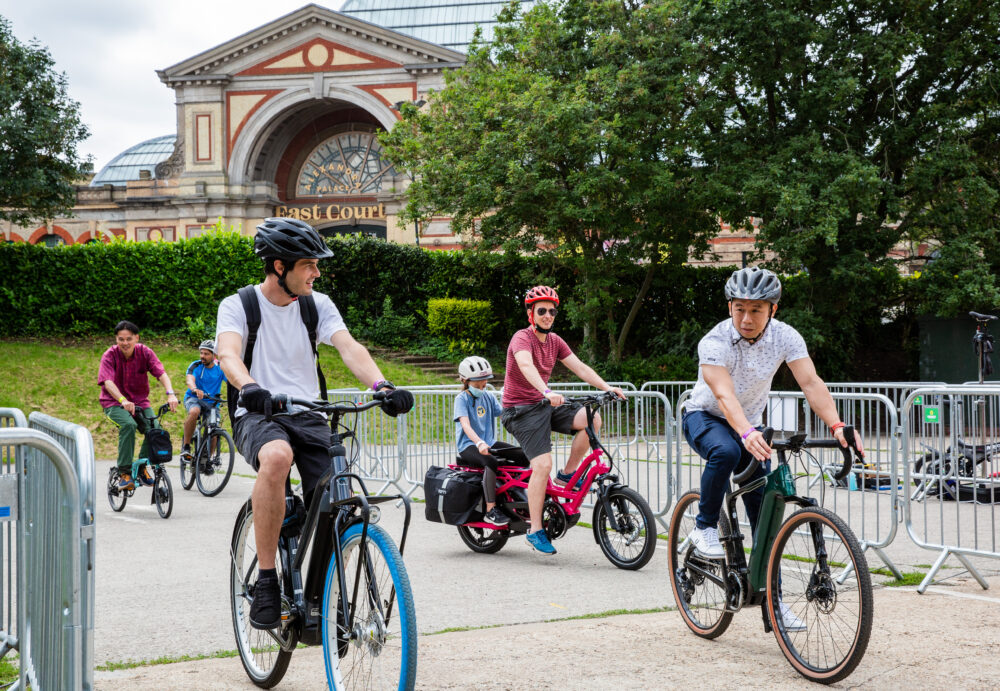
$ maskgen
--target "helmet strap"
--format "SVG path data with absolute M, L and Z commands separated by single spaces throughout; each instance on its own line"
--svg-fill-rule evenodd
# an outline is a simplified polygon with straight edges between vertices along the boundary
M 285 278 L 289 270 L 286 265 L 286 260 L 281 259 L 283 269 L 279 274 L 277 267 L 274 265 L 274 271 L 278 278 L 278 285 L 285 291 L 287 295 L 293 299 L 297 299 L 298 295 L 288 288 Z

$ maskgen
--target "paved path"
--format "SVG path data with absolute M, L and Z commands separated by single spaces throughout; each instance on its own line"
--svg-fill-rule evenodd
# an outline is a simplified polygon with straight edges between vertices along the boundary
M 421 504 L 415 504 L 405 559 L 413 583 L 420 640 L 419 687 L 428 689 L 485 688 L 554 688 L 571 682 L 580 688 L 645 688 L 696 683 L 711 686 L 801 688 L 803 682 L 780 654 L 772 634 L 764 634 L 757 611 L 739 614 L 729 632 L 716 642 L 702 641 L 688 632 L 675 612 L 550 622 L 572 616 L 672 606 L 663 548 L 641 572 L 620 571 L 605 559 L 588 528 L 578 527 L 556 543 L 561 553 L 553 558 L 540 557 L 515 538 L 497 555 L 475 555 L 464 546 L 455 529 L 424 521 Z M 176 464 L 170 468 L 176 495 L 174 515 L 164 522 L 149 503 L 149 489 L 140 489 L 121 514 L 113 513 L 99 487 L 95 656 L 97 663 L 208 654 L 235 649 L 229 612 L 228 548 L 235 515 L 252 488 L 252 478 L 234 477 L 221 496 L 211 499 L 180 489 Z M 921 596 L 910 590 L 881 588 L 876 592 L 876 627 L 866 660 L 848 683 L 900 688 L 918 683 L 921 688 L 994 687 L 1000 672 L 1000 642 L 995 623 L 1000 615 L 1000 562 L 983 562 L 993 587 L 988 592 L 961 575 Z M 98 689 L 251 688 L 237 657 L 94 673 Z M 282 689 L 322 688 L 322 662 L 317 649 L 297 650 Z M 897 537 L 902 570 L 933 560 L 933 553 L 910 547 L 904 532 Z M 382 523 L 398 537 L 402 512 L 387 509 Z M 496 625 L 497 628 L 429 635 L 447 628 Z M 98 462 L 98 478 L 106 477 L 109 462 Z M 250 470 L 238 459 L 237 473 Z

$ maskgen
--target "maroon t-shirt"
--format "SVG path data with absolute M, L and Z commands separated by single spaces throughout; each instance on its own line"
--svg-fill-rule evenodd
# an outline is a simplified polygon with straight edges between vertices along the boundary
M 111 347 L 102 355 L 97 383 L 101 386 L 100 405 L 104 408 L 120 405 L 106 390 L 103 385 L 106 380 L 111 380 L 126 398 L 140 408 L 150 407 L 148 373 L 159 379 L 165 370 L 162 364 L 153 351 L 142 343 L 137 343 L 133 351 L 132 357 L 126 359 L 117 345 Z
M 563 339 L 554 333 L 547 334 L 544 344 L 530 328 L 524 328 L 513 335 L 507 351 L 506 368 L 503 392 L 503 407 L 534 404 L 542 400 L 543 394 L 527 381 L 516 361 L 514 353 L 527 350 L 531 352 L 533 362 L 543 381 L 548 382 L 555 363 L 572 355 L 572 351 Z

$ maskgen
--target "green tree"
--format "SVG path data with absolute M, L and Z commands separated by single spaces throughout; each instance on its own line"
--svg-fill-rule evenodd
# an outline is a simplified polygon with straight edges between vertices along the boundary
M 87 127 L 81 122 L 78 103 L 69 98 L 65 75 L 53 72 L 54 62 L 47 49 L 34 42 L 23 44 L 13 35 L 9 21 L 0 15 L 0 218 L 23 224 L 39 218 L 50 218 L 67 212 L 75 203 L 74 181 L 79 178 L 82 167 L 91 165 L 78 157 L 77 144 L 89 135 Z
M 408 105 L 402 108 L 402 122 L 381 137 L 391 159 L 411 176 L 404 216 L 409 221 L 441 214 L 451 216 L 453 228 L 484 249 L 540 253 L 552 259 L 551 275 L 524 277 L 534 283 L 552 280 L 559 268 L 577 273 L 582 290 L 565 296 L 564 311 L 583 330 L 585 348 L 592 356 L 603 350 L 619 361 L 659 265 L 684 263 L 690 247 L 706 248 L 706 238 L 718 230 L 704 186 L 699 183 L 686 121 L 697 74 L 687 64 L 694 53 L 667 3 L 641 5 L 637 0 L 567 0 L 540 4 L 522 15 L 515 4 L 502 10 L 492 45 L 473 42 L 466 65 L 446 74 L 446 88 L 432 96 L 425 112 Z M 617 280 L 621 268 L 644 264 L 645 279 L 635 293 L 623 295 Z
M 786 271 L 808 271 L 809 287 L 791 313 L 800 322 L 825 325 L 827 357 L 845 365 L 854 347 L 876 328 L 885 310 L 903 299 L 896 263 L 915 258 L 894 256 L 899 247 L 927 244 L 938 253 L 916 282 L 921 309 L 945 315 L 976 305 L 1000 305 L 1000 223 L 1000 40 L 1000 2 L 973 0 L 934 3 L 923 0 L 722 0 L 707 2 L 686 1 L 687 18 L 703 51 L 702 86 L 690 125 L 703 135 L 697 150 L 712 170 L 719 216 L 736 225 L 760 217 L 759 247 L 772 264 Z

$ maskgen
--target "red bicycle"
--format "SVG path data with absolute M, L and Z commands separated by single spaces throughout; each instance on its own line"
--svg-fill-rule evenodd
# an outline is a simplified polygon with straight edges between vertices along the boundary
M 577 524 L 581 516 L 580 509 L 589 492 L 594 489 L 596 496 L 593 512 L 593 529 L 595 539 L 608 559 L 618 568 L 637 571 L 649 562 L 656 548 L 655 519 L 647 501 L 636 491 L 619 482 L 618 476 L 612 473 L 613 457 L 601 444 L 593 427 L 594 414 L 603 406 L 618 399 L 612 392 L 566 399 L 582 403 L 587 412 L 587 435 L 592 449 L 563 488 L 548 480 L 543 513 L 543 525 L 550 540 L 556 540 Z M 513 465 L 500 465 L 497 469 L 497 508 L 510 518 L 510 524 L 500 527 L 481 521 L 473 521 L 458 526 L 459 535 L 468 547 L 477 553 L 495 553 L 502 549 L 512 535 L 525 534 L 530 526 L 526 489 L 532 473 L 532 468 Z M 482 469 L 455 463 L 449 468 L 482 474 Z

